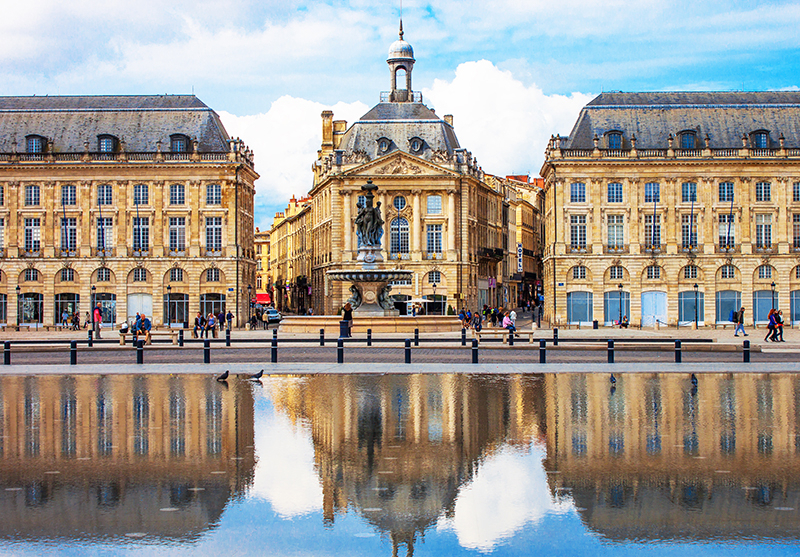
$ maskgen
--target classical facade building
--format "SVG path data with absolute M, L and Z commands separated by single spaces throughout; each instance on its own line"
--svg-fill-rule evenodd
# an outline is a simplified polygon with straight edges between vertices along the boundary
M 350 296 L 346 283 L 327 282 L 327 271 L 353 269 L 362 265 L 356 261 L 358 245 L 353 223 L 361 201 L 361 188 L 369 179 L 377 186 L 376 203 L 380 203 L 383 219 L 383 257 L 387 268 L 413 270 L 413 278 L 403 284 L 394 284 L 392 294 L 396 306 L 404 315 L 412 304 L 421 304 L 431 314 L 439 314 L 465 306 L 475 308 L 484 303 L 503 304 L 503 262 L 507 255 L 507 246 L 504 242 L 504 194 L 487 182 L 483 172 L 470 152 L 460 146 L 454 130 L 452 116 L 439 117 L 423 103 L 421 94 L 411 89 L 411 77 L 415 61 L 411 45 L 402 39 L 402 25 L 400 38 L 391 45 L 387 62 L 391 72 L 391 90 L 381 94 L 381 102 L 349 127 L 328 111 L 322 113 L 322 144 L 314 169 L 314 183 L 310 193 L 312 258 L 311 267 L 311 295 L 315 313 L 335 314 Z
M 104 324 L 109 325 L 131 319 L 138 311 L 153 317 L 153 324 L 186 325 L 194 313 L 232 309 L 238 320 L 246 313 L 247 286 L 255 287 L 255 266 L 253 244 L 253 207 L 255 172 L 251 153 L 240 140 L 230 139 L 216 113 L 194 96 L 80 96 L 72 97 L 0 97 L 0 322 L 20 326 L 60 323 L 62 314 L 78 311 L 83 315 L 96 303 L 102 304 Z
M 276 308 L 281 311 L 305 314 L 310 306 L 309 279 L 311 267 L 311 207 L 309 198 L 296 199 L 292 197 L 285 211 L 276 213 L 270 234 L 271 248 L 270 262 L 274 302 Z
M 254 244 L 256 256 L 256 291 L 255 302 L 269 305 L 272 301 L 271 297 L 273 291 L 271 278 L 270 255 L 271 251 L 270 236 L 270 231 L 260 231 L 259 227 L 256 227 L 254 237 Z
M 543 267 L 546 302 L 545 312 L 555 323 L 600 321 L 611 325 L 626 314 L 635 325 L 728 323 L 732 310 L 745 306 L 747 322 L 764 322 L 771 307 L 780 308 L 794 322 L 800 320 L 800 137 L 795 124 L 800 113 L 800 92 L 730 92 L 726 93 L 603 93 L 584 107 L 569 137 L 554 137 L 549 144 L 542 170 L 546 192 L 546 242 Z

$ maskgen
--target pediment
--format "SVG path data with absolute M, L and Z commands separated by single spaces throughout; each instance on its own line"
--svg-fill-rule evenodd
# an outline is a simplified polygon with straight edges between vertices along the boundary
M 398 175 L 411 176 L 431 176 L 454 175 L 458 174 L 451 170 L 437 165 L 420 158 L 401 152 L 391 154 L 345 172 L 345 175 L 352 176 L 394 176 Z

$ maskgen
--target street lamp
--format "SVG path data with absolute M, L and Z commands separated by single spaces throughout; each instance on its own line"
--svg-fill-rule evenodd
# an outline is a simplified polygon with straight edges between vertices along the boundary
M 698 290 L 699 286 L 696 282 L 693 286 L 695 294 L 695 329 L 699 328 L 698 327 L 699 317 L 699 309 L 698 300 L 699 294 Z
M 17 325 L 16 330 L 19 331 L 20 324 L 21 304 L 21 288 L 18 284 L 16 287 L 17 301 Z
M 171 300 L 171 292 L 172 288 L 170 284 L 168 284 L 167 289 L 167 311 L 168 327 L 170 328 L 172 327 L 171 308 L 172 305 Z
M 618 285 L 618 292 L 619 314 L 619 320 L 618 322 L 621 328 L 622 325 L 622 306 L 623 284 L 621 283 L 619 284 Z
M 776 285 L 773 281 L 771 284 L 772 309 L 774 310 L 775 308 L 775 289 Z
M 252 291 L 252 286 L 248 284 L 247 288 L 248 294 L 248 298 L 247 302 L 248 306 L 248 323 L 250 323 L 251 315 L 251 307 L 252 305 L 251 301 Z
M 432 285 L 433 293 L 433 297 L 434 305 L 436 302 L 436 289 L 437 285 L 435 282 Z
M 94 309 L 96 305 L 96 286 L 92 285 L 91 289 L 91 293 L 90 314 L 92 319 L 93 327 L 93 331 L 94 329 Z

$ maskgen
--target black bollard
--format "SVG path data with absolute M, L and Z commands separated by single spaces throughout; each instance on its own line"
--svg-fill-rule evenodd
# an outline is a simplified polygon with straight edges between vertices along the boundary
M 411 340 L 406 338 L 404 343 L 405 349 L 405 363 L 410 365 L 411 361 Z
M 414 333 L 414 344 L 415 346 L 419 346 L 419 329 L 417 328 L 415 328 Z
M 77 341 L 71 341 L 70 344 L 70 365 L 77 365 Z
M 546 363 L 546 340 L 542 339 L 540 339 L 539 344 L 539 363 L 542 364 Z
M 178 333 L 178 343 L 179 347 L 184 347 L 184 330 L 180 329 Z
M 137 342 L 136 363 L 139 364 L 143 364 L 144 342 L 144 340 L 140 340 Z
M 340 338 L 337 341 L 337 363 L 339 364 L 343 364 L 344 362 L 344 349 L 343 340 L 344 339 Z
M 231 345 L 231 333 L 230 329 L 226 329 L 226 347 L 230 347 Z
M 676 363 L 680 363 L 682 362 L 681 341 L 682 340 L 675 340 L 675 361 Z
M 271 363 L 278 363 L 278 345 L 277 330 L 273 330 L 273 336 L 271 340 Z
M 608 340 L 608 363 L 613 363 L 615 362 L 614 345 L 614 340 Z
M 276 340 L 277 341 L 278 336 L 278 332 L 277 328 L 275 329 L 273 329 L 273 331 L 272 338 Z
M 367 329 L 367 346 L 372 346 L 372 331 L 371 329 Z
M 558 346 L 558 330 L 559 329 L 555 328 L 553 330 L 553 344 L 554 346 Z
M 4 365 L 11 365 L 11 342 L 9 341 L 5 341 L 4 344 Z
M 209 364 L 211 360 L 210 347 L 210 340 L 206 339 L 204 339 L 204 362 L 205 364 Z
M 472 363 L 477 365 L 479 357 L 478 348 L 478 340 L 473 338 L 472 343 Z
M 461 344 L 462 346 L 466 346 L 466 329 L 464 328 L 462 328 L 461 333 Z
M 750 341 L 748 340 L 744 340 L 743 343 L 743 362 L 746 363 L 750 363 Z M 5 343 L 8 344 L 10 343 Z
M 324 328 L 320 328 L 319 339 L 319 345 L 323 347 L 324 347 L 325 343 L 325 339 L 324 336 L 325 332 Z
M 509 331 L 508 340 L 508 344 L 509 346 L 513 346 L 514 344 L 514 337 L 515 335 L 513 331 Z
M 90 330 L 88 330 L 88 347 L 93 347 L 93 332 L 90 328 Z
M 339 338 L 344 338 L 348 336 L 349 336 L 349 321 L 343 320 L 339 322 L 340 326 L 340 329 Z

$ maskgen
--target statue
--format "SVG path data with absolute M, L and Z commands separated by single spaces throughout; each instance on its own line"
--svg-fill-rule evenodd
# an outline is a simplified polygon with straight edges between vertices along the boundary
M 362 301 L 361 293 L 354 283 L 349 289 L 351 293 L 351 297 L 347 301 L 347 303 L 350 303 L 354 311 L 361 305 Z
M 378 188 L 370 181 L 366 185 L 360 188 L 366 192 L 365 199 L 359 206 L 358 214 L 355 220 L 358 243 L 359 248 L 365 247 L 370 248 L 380 248 L 383 231 L 383 226 L 384 222 L 381 216 L 381 202 L 377 202 L 377 206 L 373 206 L 374 194 L 372 192 Z
M 391 289 L 392 291 L 392 286 L 388 283 L 380 292 L 378 296 L 378 302 L 379 306 L 385 310 L 394 310 L 395 308 L 393 301 L 389 298 Z

